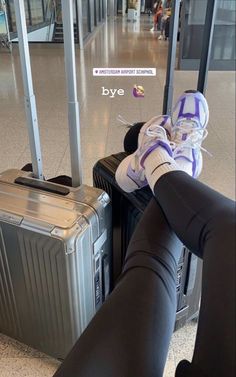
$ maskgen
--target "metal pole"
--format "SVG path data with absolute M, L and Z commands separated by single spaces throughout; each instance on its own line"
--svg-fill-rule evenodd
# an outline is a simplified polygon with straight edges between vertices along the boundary
M 217 0 L 208 0 L 205 19 L 205 23 L 203 35 L 203 41 L 201 55 L 200 65 L 198 79 L 197 90 L 204 94 L 206 89 L 207 83 L 208 73 L 211 56 L 211 52 L 213 36 L 216 13 L 217 5 Z
M 122 16 L 124 17 L 126 13 L 126 5 L 127 1 L 126 0 L 122 0 Z
M 167 64 L 166 81 L 164 89 L 163 108 L 163 114 L 170 114 L 171 112 L 173 96 L 173 82 L 175 66 L 176 53 L 177 41 L 178 30 L 179 20 L 180 0 L 173 0 L 172 5 L 170 23 L 170 35 L 168 53 Z
M 105 22 L 107 20 L 108 16 L 108 6 L 107 2 L 109 2 L 107 0 L 103 0 L 104 2 L 104 16 Z
M 43 179 L 42 164 L 42 160 L 40 142 L 38 123 L 36 105 L 35 98 L 33 90 L 32 75 L 31 70 L 29 48 L 28 43 L 25 13 L 24 0 L 14 0 L 16 22 L 18 35 L 20 57 L 24 91 L 25 105 L 26 113 L 30 147 L 32 160 L 33 172 L 34 177 L 39 179 Z
M 75 61 L 74 29 L 73 24 L 73 0 L 62 0 L 62 14 L 64 37 L 65 70 L 66 72 L 67 89 L 68 101 L 68 118 L 69 126 L 70 148 L 71 162 L 72 184 L 74 188 L 82 184 L 82 179 L 81 152 L 80 132 L 79 111 L 79 106 L 77 96 L 76 70 Z

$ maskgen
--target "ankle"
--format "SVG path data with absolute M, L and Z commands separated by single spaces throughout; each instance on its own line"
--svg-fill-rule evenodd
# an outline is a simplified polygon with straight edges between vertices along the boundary
M 170 155 L 165 148 L 159 147 L 157 149 L 150 153 L 145 160 L 144 163 L 146 178 L 150 187 L 151 187 L 152 191 L 154 190 L 154 187 L 157 181 L 165 174 L 172 171 L 176 171 L 181 170 L 181 169 L 175 161 Z

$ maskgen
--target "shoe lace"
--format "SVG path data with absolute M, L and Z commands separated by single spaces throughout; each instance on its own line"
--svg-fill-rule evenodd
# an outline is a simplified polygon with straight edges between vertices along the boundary
M 166 138 L 166 132 L 164 128 L 159 125 L 152 125 L 148 127 L 145 132 L 148 137 L 153 137 L 157 138 L 161 137 L 161 139 L 164 135 Z
M 185 148 L 193 149 L 198 148 L 212 157 L 212 155 L 207 149 L 203 148 L 201 144 L 205 140 L 208 135 L 208 131 L 206 129 L 202 129 L 197 121 L 193 120 L 186 119 L 182 119 L 181 122 L 177 123 L 172 129 L 173 138 L 175 141 L 171 140 L 170 143 L 171 146 L 174 151 L 173 154 L 175 157 L 179 151 Z M 186 134 L 189 136 L 183 141 L 183 135 Z
M 117 117 L 117 121 L 118 121 L 124 125 L 128 128 L 131 128 L 133 125 L 133 123 L 129 122 L 129 121 L 119 114 Z

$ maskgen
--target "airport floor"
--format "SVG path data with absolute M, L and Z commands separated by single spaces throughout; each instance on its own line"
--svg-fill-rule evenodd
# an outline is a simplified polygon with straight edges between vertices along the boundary
M 168 42 L 158 40 L 158 34 L 148 32 L 152 24 L 148 17 L 143 17 L 140 23 L 128 23 L 120 17 L 99 27 L 82 52 L 76 48 L 76 58 L 78 89 L 80 105 L 83 175 L 84 183 L 92 184 L 92 167 L 99 158 L 122 150 L 122 141 L 127 128 L 116 119 L 120 115 L 131 123 L 142 120 L 146 120 L 161 113 L 166 69 Z M 44 171 L 46 178 L 61 174 L 70 174 L 70 161 L 67 119 L 67 112 L 63 49 L 62 45 L 31 44 L 30 51 L 42 146 Z M 235 72 L 209 72 L 208 87 L 206 94 L 210 109 L 209 135 L 203 145 L 213 156 L 204 153 L 204 166 L 200 180 L 229 197 L 235 198 Z M 0 172 L 13 167 L 20 168 L 30 160 L 30 154 L 27 135 L 19 54 L 17 45 L 14 45 L 12 54 L 0 49 Z M 0 335 L 0 377 L 50 377 L 58 366 L 59 362 L 1 334 Z M 196 330 L 196 323 L 192 322 L 173 334 L 164 377 L 174 376 L 174 371 L 179 360 L 186 358 L 191 360 Z M 96 67 L 157 67 L 157 77 L 111 77 L 92 77 L 92 70 Z M 185 89 L 196 88 L 197 72 L 189 71 L 176 71 L 174 81 L 174 96 L 175 100 Z M 109 89 L 123 89 L 126 95 L 113 98 L 102 96 L 102 87 Z M 134 84 L 144 86 L 145 98 L 133 98 L 132 91 Z

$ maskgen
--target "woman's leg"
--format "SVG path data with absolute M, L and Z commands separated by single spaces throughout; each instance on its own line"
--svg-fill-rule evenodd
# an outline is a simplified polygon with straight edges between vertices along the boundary
M 122 275 L 115 289 L 91 322 L 57 372 L 53 377 L 131 377 L 135 376 L 144 377 L 162 377 L 170 340 L 174 326 L 176 310 L 176 271 L 182 248 L 182 245 L 171 229 L 155 199 L 152 199 L 144 213 L 134 233 L 129 246 Z
M 194 179 L 184 172 L 180 171 L 177 164 L 170 155 L 170 149 L 164 129 L 157 125 L 158 138 L 153 141 L 153 145 L 149 145 L 144 136 L 141 142 L 144 146 L 143 152 L 140 157 L 140 168 L 139 173 L 133 170 L 132 165 L 138 155 L 131 155 L 121 162 L 121 169 L 117 174 L 117 178 L 121 183 L 123 177 L 123 187 L 129 192 L 139 185 L 146 184 L 139 179 L 135 181 L 136 177 L 142 177 L 142 166 L 144 166 L 146 177 L 171 227 L 183 243 L 193 252 L 203 259 L 202 296 L 198 331 L 193 359 L 193 368 L 202 370 L 194 374 L 209 376 L 220 377 L 224 376 L 231 377 L 235 375 L 235 236 L 235 203 Z M 158 148 L 153 149 L 158 144 Z
M 235 203 L 201 183 L 197 181 L 184 172 L 178 171 L 178 167 L 174 160 L 170 157 L 165 149 L 161 147 L 151 152 L 144 162 L 146 177 L 163 211 L 168 222 L 181 241 L 193 252 L 203 259 L 202 295 L 198 330 L 192 364 L 185 373 L 178 376 L 234 377 L 235 373 L 235 294 Z M 128 180 L 124 181 L 124 186 L 128 189 Z M 132 181 L 130 188 L 134 188 L 134 181 Z M 129 156 L 126 161 L 131 161 Z M 120 174 L 116 175 L 120 180 Z
M 164 38 L 164 34 L 165 22 L 165 18 L 162 14 L 160 21 L 160 29 L 161 33 L 158 39 L 160 40 Z
M 220 377 L 225 376 L 230 377 L 235 375 L 235 209 L 235 203 L 201 183 L 195 180 L 191 176 L 198 177 L 202 168 L 202 161 L 201 144 L 207 134 L 206 129 L 209 117 L 209 112 L 206 100 L 201 93 L 191 90 L 185 92 L 178 100 L 172 112 L 171 118 L 173 127 L 169 128 L 168 124 L 163 126 L 158 119 L 153 118 L 151 124 L 145 124 L 139 134 L 137 151 L 123 160 L 116 172 L 117 183 L 126 191 L 131 192 L 149 183 L 171 227 L 184 244 L 193 252 L 203 259 L 202 296 L 198 331 L 192 364 L 184 375 L 191 376 L 190 370 L 194 371 L 194 376 Z
M 203 260 L 202 297 L 198 329 L 192 364 L 201 370 L 204 375 L 218 377 L 226 376 L 230 377 L 235 375 L 235 289 L 235 203 L 201 183 L 193 179 L 185 173 L 177 171 L 163 175 L 154 186 L 155 195 L 171 227 L 186 246 Z

